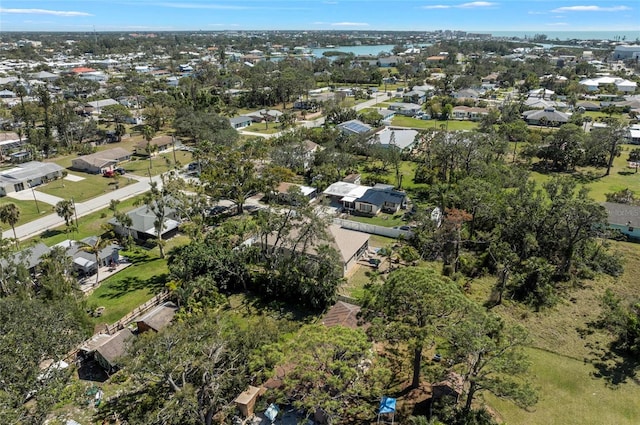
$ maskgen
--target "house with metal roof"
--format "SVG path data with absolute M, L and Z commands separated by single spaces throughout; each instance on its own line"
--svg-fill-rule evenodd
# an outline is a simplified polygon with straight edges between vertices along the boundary
M 359 120 L 355 119 L 341 123 L 336 126 L 341 133 L 345 135 L 361 135 L 370 132 L 373 128 L 369 125 Z
M 122 148 L 114 148 L 87 155 L 81 156 L 72 160 L 72 168 L 77 170 L 95 174 L 100 174 L 107 170 L 112 170 L 120 163 L 131 159 L 132 153 Z
M 630 239 L 637 241 L 640 241 L 640 206 L 631 205 L 608 202 L 601 204 L 605 207 L 608 217 L 609 228 L 619 231 Z
M 355 206 L 354 211 L 358 214 L 370 216 L 374 216 L 381 212 L 391 213 L 392 214 L 397 212 L 402 208 L 406 208 L 406 193 L 395 190 L 392 185 L 379 185 L 369 189 L 361 196 L 354 201 Z
M 540 125 L 559 126 L 570 121 L 570 114 L 558 111 L 554 108 L 547 108 L 542 110 L 531 110 L 523 112 L 523 117 L 528 124 L 535 125 Z
M 374 135 L 371 139 L 371 143 L 377 144 L 383 147 L 393 147 L 401 150 L 410 149 L 415 143 L 416 136 L 418 135 L 418 131 L 413 129 L 399 128 L 386 127 L 374 134 Z
M 113 218 L 109 220 L 109 224 L 113 225 L 116 234 L 126 237 L 130 234 L 135 240 L 143 242 L 152 239 L 157 238 L 155 223 L 157 219 L 156 215 L 150 210 L 148 206 L 144 205 L 125 214 L 131 219 L 131 227 L 123 226 L 117 219 Z M 161 235 L 163 239 L 168 239 L 177 233 L 180 223 L 178 219 L 176 210 L 169 207 L 165 207 L 164 216 L 165 217 Z
M 250 126 L 253 122 L 251 118 L 247 116 L 240 116 L 236 117 L 233 117 L 229 118 L 229 121 L 233 129 L 241 129 Z
M 35 161 L 31 161 L 16 166 L 10 169 L 0 172 L 0 196 L 4 196 L 9 193 L 21 191 L 62 177 L 64 169 L 60 166 L 54 163 L 46 163 Z

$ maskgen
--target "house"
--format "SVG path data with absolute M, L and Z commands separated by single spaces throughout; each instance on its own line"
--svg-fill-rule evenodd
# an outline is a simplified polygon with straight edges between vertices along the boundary
M 239 116 L 237 117 L 233 117 L 229 118 L 230 123 L 233 129 L 240 129 L 245 128 L 251 125 L 253 121 L 250 117 L 246 116 Z
M 334 248 L 339 254 L 343 276 L 348 274 L 357 263 L 358 260 L 368 251 L 369 245 L 369 235 L 365 233 L 355 231 L 343 228 L 335 224 L 330 224 L 327 229 L 330 241 L 320 241 L 314 240 L 311 244 L 306 247 L 305 253 L 311 256 L 315 256 L 319 247 L 323 245 L 328 245 Z M 276 235 L 272 234 L 267 237 L 266 245 L 272 245 L 275 243 Z M 282 246 L 284 250 L 288 250 L 293 249 L 293 247 Z M 299 230 L 294 229 L 290 232 L 295 233 Z M 294 249 L 302 249 L 299 245 Z M 293 238 L 296 239 L 295 234 Z
M 388 109 L 393 111 L 397 114 L 413 117 L 421 111 L 422 106 L 414 103 L 394 102 L 389 105 Z
M 265 121 L 273 121 L 278 122 L 280 118 L 283 114 L 281 111 L 273 109 L 267 110 L 262 108 L 261 110 L 250 112 L 242 115 L 249 118 L 256 123 L 261 123 Z
M 66 240 L 55 245 L 65 249 L 68 256 L 72 258 L 75 271 L 83 276 L 89 276 L 96 273 L 98 267 L 107 267 L 115 265 L 119 262 L 119 251 L 123 248 L 113 242 L 104 247 L 98 254 L 98 262 L 96 265 L 96 255 L 92 253 L 87 252 L 82 249 L 85 246 L 92 246 L 96 244 L 97 236 L 90 236 L 83 239 L 79 242 L 72 240 Z
M 94 174 L 101 174 L 105 171 L 114 169 L 119 163 L 131 160 L 132 153 L 122 148 L 114 148 L 102 151 L 72 159 L 72 168 L 81 171 L 83 171 Z
M 351 183 L 351 184 L 360 185 L 361 181 L 361 174 L 355 173 L 353 173 L 346 176 L 342 179 L 342 182 Z
M 636 59 L 640 57 L 640 45 L 617 45 L 614 50 L 613 55 L 613 59 L 618 60 L 632 59 Z
M 5 196 L 9 193 L 16 192 L 48 182 L 62 177 L 64 169 L 60 166 L 54 163 L 44 163 L 36 161 L 30 161 L 0 172 L 0 196 Z
M 630 239 L 636 241 L 640 241 L 640 206 L 622 204 L 607 202 L 603 203 L 604 208 L 605 207 L 608 217 L 609 228 L 619 231 Z
M 148 331 L 158 332 L 166 327 L 170 324 L 178 309 L 178 307 L 172 302 L 166 302 L 156 307 L 136 321 L 138 333 L 142 333 Z
M 377 112 L 382 116 L 382 121 L 385 122 L 390 122 L 395 116 L 395 111 L 388 109 L 383 108 L 379 108 Z
M 452 109 L 452 115 L 453 119 L 458 120 L 478 121 L 482 119 L 482 117 L 488 115 L 488 109 L 484 108 L 477 107 L 457 106 Z
M 523 112 L 523 117 L 528 124 L 533 125 L 543 125 L 558 126 L 563 124 L 569 122 L 570 116 L 569 114 L 558 111 L 553 108 L 548 108 L 541 110 L 531 110 Z
M 532 97 L 524 100 L 524 106 L 530 109 L 540 109 L 553 108 L 559 110 L 564 110 L 569 106 L 565 102 L 541 99 L 541 98 Z
M 164 135 L 165 136 L 154 137 L 149 143 L 150 147 L 157 152 L 164 151 L 170 149 L 173 145 L 175 140 L 172 136 Z M 136 154 L 141 155 L 149 155 L 149 152 L 147 152 L 147 141 L 143 141 L 136 144 Z
M 128 328 L 124 328 L 114 334 L 98 339 L 96 345 L 91 347 L 91 351 L 81 350 L 88 354 L 92 354 L 97 363 L 109 374 L 116 372 L 118 368 L 118 359 L 122 357 L 126 353 L 129 344 L 134 335 Z
M 462 89 L 452 94 L 455 99 L 470 99 L 475 100 L 479 99 L 482 94 L 483 94 L 482 91 L 470 88 L 465 88 L 467 89 Z
M 155 227 L 155 223 L 157 219 L 156 215 L 145 205 L 144 205 L 125 214 L 131 219 L 131 227 L 126 227 L 121 224 L 114 218 L 109 220 L 109 224 L 113 225 L 115 233 L 124 237 L 131 235 L 135 240 L 143 242 L 158 237 Z M 168 239 L 175 235 L 178 231 L 179 223 L 176 210 L 166 206 L 164 213 L 165 220 L 164 221 L 161 235 L 163 239 Z
M 370 132 L 373 128 L 369 125 L 359 120 L 355 119 L 353 120 L 347 121 L 337 125 L 337 127 L 342 134 L 347 135 L 362 135 Z
M 403 102 L 412 103 L 416 104 L 421 105 L 427 100 L 427 93 L 423 91 L 417 90 L 412 90 L 402 94 Z
M 109 98 L 110 99 L 103 99 L 89 102 L 85 103 L 84 108 L 85 112 L 87 113 L 99 115 L 101 113 L 101 109 L 106 106 L 117 105 L 121 104 L 117 101 Z
M 358 184 L 341 181 L 332 184 L 323 191 L 323 193 L 330 201 L 333 207 L 342 208 L 346 210 L 353 210 L 355 207 L 354 201 L 362 196 L 371 187 Z
M 630 145 L 631 144 L 640 145 L 640 124 L 634 124 L 629 127 L 629 132 L 628 137 Z
M 600 86 L 609 85 L 614 85 L 618 91 L 629 93 L 634 93 L 637 87 L 637 83 L 624 79 L 618 77 L 614 77 L 605 75 L 597 78 L 580 80 L 579 84 L 584 86 L 587 91 L 595 91 L 599 90 Z
M 341 301 L 337 301 L 327 312 L 323 317 L 321 321 L 323 325 L 328 327 L 337 326 L 342 326 L 354 329 L 359 326 L 358 319 L 358 315 L 361 310 L 360 306 Z
M 380 211 L 392 214 L 398 212 L 400 208 L 406 208 L 406 193 L 395 190 L 392 185 L 377 185 L 372 188 L 368 189 L 365 193 L 354 201 L 354 212 L 361 215 L 376 216 Z
M 300 185 L 292 183 L 281 182 L 276 189 L 276 194 L 278 202 L 285 204 L 289 204 L 293 201 L 291 199 L 291 191 L 296 189 L 299 190 L 302 195 L 310 201 L 316 199 L 317 195 L 317 189 L 309 186 Z
M 0 266 L 5 273 L 11 273 L 10 264 L 16 265 L 23 264 L 31 276 L 35 276 L 37 273 L 37 267 L 41 262 L 43 257 L 49 253 L 51 249 L 41 242 L 27 249 L 14 253 L 11 260 L 4 259 L 0 259 Z
M 411 149 L 415 143 L 416 136 L 418 135 L 418 131 L 411 129 L 386 127 L 373 135 L 371 142 L 384 147 L 394 147 L 401 150 Z

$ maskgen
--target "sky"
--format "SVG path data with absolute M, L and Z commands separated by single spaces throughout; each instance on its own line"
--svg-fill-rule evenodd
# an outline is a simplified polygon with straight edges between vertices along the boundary
M 430 31 L 443 29 L 484 32 L 499 31 L 610 31 L 640 31 L 640 2 L 636 0 L 520 0 L 462 1 L 442 0 L 165 0 L 0 0 L 0 31 L 94 31 L 267 30 L 408 30 Z

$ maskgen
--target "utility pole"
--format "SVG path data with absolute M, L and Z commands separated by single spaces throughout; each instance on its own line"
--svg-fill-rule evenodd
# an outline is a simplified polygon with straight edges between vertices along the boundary
M 34 200 L 38 214 L 40 214 L 40 211 L 39 206 L 31 180 L 30 179 L 27 183 L 29 184 L 30 189 L 31 189 Z

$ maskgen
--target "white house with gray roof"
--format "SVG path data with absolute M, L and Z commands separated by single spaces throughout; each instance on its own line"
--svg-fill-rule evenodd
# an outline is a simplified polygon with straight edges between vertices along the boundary
M 57 179 L 63 176 L 63 168 L 55 163 L 44 163 L 36 161 L 31 161 L 16 166 L 16 167 L 0 172 L 0 196 L 6 196 L 8 193 L 17 192 Z

